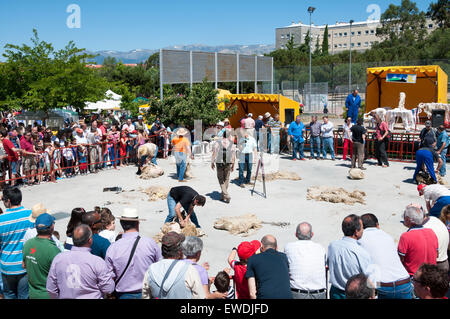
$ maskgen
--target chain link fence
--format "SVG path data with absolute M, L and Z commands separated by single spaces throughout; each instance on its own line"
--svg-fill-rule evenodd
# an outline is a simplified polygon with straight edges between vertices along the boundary
M 309 70 L 309 66 L 290 66 L 274 67 L 274 93 L 283 95 L 305 105 L 305 112 L 323 112 L 323 103 L 327 102 L 327 108 L 329 113 L 341 116 L 345 107 L 345 100 L 348 94 L 354 89 L 358 89 L 360 95 L 362 100 L 362 105 L 365 106 L 366 74 L 366 69 L 372 67 L 395 66 L 426 65 L 439 65 L 447 75 L 450 75 L 450 60 L 447 59 L 443 60 L 398 61 L 382 62 L 351 63 L 351 75 L 352 83 L 349 87 L 349 64 L 333 64 L 314 66 L 311 67 L 311 106 L 308 105 Z

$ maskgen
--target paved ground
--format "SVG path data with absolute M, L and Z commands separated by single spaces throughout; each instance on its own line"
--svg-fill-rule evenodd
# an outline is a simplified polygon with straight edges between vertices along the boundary
M 279 163 L 280 170 L 296 172 L 303 178 L 299 181 L 280 180 L 267 182 L 267 199 L 255 194 L 251 196 L 250 187 L 242 189 L 234 184 L 230 184 L 231 204 L 226 204 L 218 200 L 220 190 L 215 173 L 209 164 L 198 159 L 193 164 L 194 179 L 182 185 L 189 185 L 207 197 L 206 206 L 195 209 L 200 223 L 207 236 L 203 237 L 204 249 L 200 262 L 208 261 L 211 267 L 209 272 L 211 276 L 227 266 L 227 257 L 232 247 L 236 246 L 243 240 L 261 239 L 265 234 L 274 234 L 278 240 L 279 249 L 283 250 L 286 243 L 296 240 L 294 236 L 296 224 L 306 220 L 313 225 L 314 239 L 326 248 L 331 241 L 342 237 L 341 224 L 343 218 L 350 213 L 361 214 L 368 212 L 374 213 L 379 219 L 381 227 L 397 241 L 402 232 L 406 230 L 400 222 L 404 207 L 412 202 L 424 200 L 418 197 L 415 184 L 410 183 L 415 165 L 393 162 L 389 168 L 376 167 L 374 161 L 368 161 L 365 180 L 350 180 L 347 176 L 349 161 L 337 160 L 318 161 L 314 160 L 292 162 L 287 156 L 281 156 Z M 165 171 L 164 176 L 151 180 L 141 180 L 135 174 L 136 168 L 132 166 L 61 180 L 56 183 L 47 183 L 23 189 L 23 205 L 29 208 L 40 201 L 48 207 L 57 219 L 55 228 L 61 233 L 61 241 L 65 240 L 65 230 L 72 208 L 83 207 L 90 211 L 96 205 L 109 207 L 116 217 L 121 216 L 123 207 L 134 207 L 138 209 L 141 216 L 147 219 L 141 226 L 141 234 L 152 237 L 159 232 L 168 211 L 166 201 L 149 202 L 146 195 L 137 190 L 154 184 L 169 187 L 180 185 L 173 176 L 175 169 L 174 161 L 160 159 L 159 164 Z M 260 230 L 248 237 L 234 236 L 225 231 L 212 228 L 217 217 L 242 215 L 248 213 L 257 214 L 260 219 L 267 222 L 287 222 L 291 224 L 285 228 L 264 224 Z M 306 195 L 307 188 L 315 185 L 327 185 L 341 187 L 351 190 L 357 189 L 367 192 L 366 205 L 357 204 L 352 206 L 307 200 Z M 102 191 L 104 187 L 121 186 L 125 191 L 119 194 Z M 259 181 L 256 187 L 257 191 L 262 192 L 262 185 Z M 116 231 L 121 230 L 118 219 Z M 231 178 L 237 177 L 237 171 L 234 171 Z M 271 165 L 267 164 L 268 171 Z

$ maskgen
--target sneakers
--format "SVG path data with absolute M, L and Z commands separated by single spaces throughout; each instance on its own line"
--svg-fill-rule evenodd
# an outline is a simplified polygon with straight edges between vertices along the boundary
M 195 229 L 197 230 L 197 237 L 203 236 L 207 234 L 200 228 Z
M 301 158 L 300 160 L 304 161 L 308 160 L 306 158 Z
M 245 188 L 245 187 L 243 183 L 237 185 L 240 187 L 243 188 Z
M 293 161 L 296 161 L 297 159 L 298 158 L 293 158 Z
M 188 182 L 185 180 L 178 180 L 178 182 Z

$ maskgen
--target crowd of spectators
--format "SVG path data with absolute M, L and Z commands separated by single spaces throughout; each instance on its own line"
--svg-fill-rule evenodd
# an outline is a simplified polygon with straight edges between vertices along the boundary
M 330 243 L 327 248 L 313 240 L 314 234 L 312 225 L 307 222 L 300 222 L 295 231 L 296 240 L 285 244 L 283 252 L 279 250 L 279 244 L 273 235 L 267 234 L 260 240 L 244 241 L 232 249 L 227 260 L 229 266 L 216 274 L 208 274 L 210 266 L 208 262 L 200 263 L 204 240 L 194 236 L 188 236 L 172 231 L 163 236 L 160 243 L 140 233 L 140 224 L 143 220 L 135 208 L 124 208 L 118 218 L 107 208 L 95 207 L 89 211 L 80 207 L 74 208 L 66 228 L 66 240 L 62 243 L 55 229 L 55 219 L 41 202 L 28 210 L 22 206 L 22 193 L 18 187 L 3 189 L 2 200 L 6 210 L 0 217 L 0 262 L 2 283 L 0 293 L 6 299 L 56 299 L 60 298 L 119 299 L 163 298 L 172 299 L 323 299 L 443 299 L 448 297 L 449 279 L 448 251 L 449 243 L 450 204 L 444 207 L 439 218 L 427 214 L 420 204 L 409 204 L 404 211 L 402 220 L 406 228 L 397 245 L 391 236 L 382 229 L 376 216 L 369 213 L 360 216 L 352 214 L 345 217 L 341 226 L 343 237 Z M 122 231 L 116 232 L 115 219 L 120 221 Z
M 137 148 L 147 142 L 151 142 L 157 145 L 159 158 L 167 156 L 170 145 L 171 134 L 174 128 L 173 123 L 166 128 L 158 118 L 149 126 L 140 115 L 134 121 L 126 116 L 118 117 L 111 113 L 103 116 L 95 114 L 77 121 L 64 120 L 64 126 L 59 128 L 47 127 L 36 122 L 26 125 L 22 122 L 17 121 L 12 114 L 5 115 L 0 121 L 0 184 L 9 186 L 38 184 L 45 181 L 52 181 L 63 178 L 69 178 L 79 174 L 97 173 L 99 170 L 137 163 Z

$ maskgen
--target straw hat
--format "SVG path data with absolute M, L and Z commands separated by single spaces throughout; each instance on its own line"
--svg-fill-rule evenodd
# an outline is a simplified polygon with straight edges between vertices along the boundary
M 185 128 L 178 128 L 176 134 L 179 136 L 183 136 L 189 134 L 189 131 Z
M 140 219 L 138 215 L 137 209 L 133 208 L 124 208 L 122 215 L 119 219 L 121 220 L 130 221 L 144 221 L 147 219 Z
M 266 118 L 268 118 L 272 115 L 268 112 L 266 112 L 265 115 Z
M 32 212 L 29 218 L 30 221 L 34 223 L 35 223 L 37 217 L 42 214 L 45 213 L 51 214 L 50 213 L 50 211 L 44 207 L 45 206 L 41 203 L 37 203 L 39 204 L 35 204 L 32 208 Z

